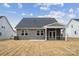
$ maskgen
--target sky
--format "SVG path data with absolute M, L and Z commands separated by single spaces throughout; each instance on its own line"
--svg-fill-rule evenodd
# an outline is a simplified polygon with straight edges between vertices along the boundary
M 77 3 L 7 3 L 9 4 L 5 3 L 0 3 L 0 16 L 6 16 L 8 19 L 13 28 L 15 28 L 15 26 L 23 19 L 21 18 L 27 17 L 25 18 L 32 17 L 49 17 L 56 18 L 57 21 L 64 24 L 67 24 L 69 21 L 70 20 L 73 18 L 79 18 L 79 4 Z

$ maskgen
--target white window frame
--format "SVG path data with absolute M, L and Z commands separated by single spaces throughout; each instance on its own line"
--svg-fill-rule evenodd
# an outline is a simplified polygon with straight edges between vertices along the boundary
M 36 36 L 43 36 L 44 34 L 44 30 L 36 30 L 39 31 L 39 35 Z M 43 35 L 40 34 L 43 33 Z M 43 32 L 42 33 L 42 31 L 43 31 Z

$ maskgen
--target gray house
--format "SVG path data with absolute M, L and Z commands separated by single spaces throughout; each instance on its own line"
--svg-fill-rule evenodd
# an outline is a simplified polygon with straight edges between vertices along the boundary
M 27 39 L 27 40 L 31 39 L 38 40 L 38 39 L 43 40 L 60 40 L 64 38 L 65 38 L 65 25 L 61 24 L 62 23 L 57 22 L 55 18 L 23 18 L 20 22 L 15 28 L 16 28 L 18 38 L 21 39 Z

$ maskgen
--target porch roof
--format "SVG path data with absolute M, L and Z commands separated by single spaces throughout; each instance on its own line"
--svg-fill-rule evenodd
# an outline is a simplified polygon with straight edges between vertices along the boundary
M 56 23 L 49 24 L 44 26 L 44 28 L 65 28 L 65 25 L 58 22 L 54 22 Z

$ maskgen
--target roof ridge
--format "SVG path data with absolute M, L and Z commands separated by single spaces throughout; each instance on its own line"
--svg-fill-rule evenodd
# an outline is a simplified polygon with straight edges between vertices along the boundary
M 79 18 L 73 18 L 75 19 L 71 19 L 74 20 L 79 21 Z
M 45 18 L 54 19 L 56 18 L 46 17 L 25 17 L 22 19 L 33 18 L 39 18 L 40 19 L 41 18 Z

